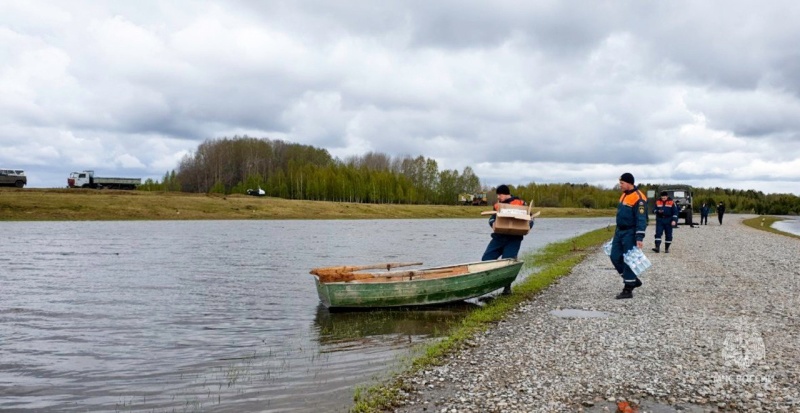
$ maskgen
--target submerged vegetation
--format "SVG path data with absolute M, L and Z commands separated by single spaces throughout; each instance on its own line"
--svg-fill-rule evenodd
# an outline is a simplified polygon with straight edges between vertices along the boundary
M 524 257 L 526 268 L 536 268 L 524 281 L 514 287 L 511 295 L 498 297 L 485 306 L 472 312 L 442 340 L 422 348 L 419 356 L 412 361 L 406 371 L 397 375 L 386 383 L 381 383 L 368 388 L 357 388 L 354 395 L 355 404 L 351 411 L 360 413 L 369 412 L 379 412 L 389 408 L 398 400 L 401 389 L 405 388 L 404 377 L 431 366 L 440 364 L 446 356 L 462 347 L 470 338 L 486 329 L 501 319 L 521 303 L 529 299 L 561 277 L 569 274 L 573 267 L 579 263 L 599 246 L 613 235 L 611 228 L 602 228 L 562 242 L 550 244 L 541 250 Z

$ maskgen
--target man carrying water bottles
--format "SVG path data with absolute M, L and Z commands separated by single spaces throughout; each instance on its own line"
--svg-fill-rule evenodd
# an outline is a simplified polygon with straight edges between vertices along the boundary
M 633 289 L 640 287 L 642 283 L 632 270 L 625 264 L 623 254 L 635 247 L 642 249 L 647 224 L 646 197 L 634 184 L 635 180 L 632 174 L 625 172 L 619 179 L 619 183 L 622 193 L 616 215 L 616 228 L 612 244 L 610 256 L 611 261 L 617 271 L 623 279 L 623 290 L 614 298 L 619 299 L 633 298 Z

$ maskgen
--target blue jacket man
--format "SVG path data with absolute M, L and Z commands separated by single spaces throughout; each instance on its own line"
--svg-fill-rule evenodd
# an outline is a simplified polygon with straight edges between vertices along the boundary
M 482 257 L 481 261 L 494 260 L 500 258 L 517 258 L 518 253 L 523 239 L 523 235 L 516 235 L 492 233 L 490 241 Z M 499 203 L 503 203 L 523 206 L 527 204 L 524 201 L 510 194 L 509 186 L 503 185 L 499 185 L 496 190 L 497 197 L 499 202 L 494 205 L 495 211 L 499 210 Z M 492 215 L 489 220 L 490 227 L 492 227 L 497 215 Z M 502 293 L 507 294 L 511 292 L 510 285 L 507 285 Z M 533 227 L 533 218 L 530 222 L 530 226 Z
M 705 203 L 703 203 L 700 209 L 701 219 L 701 225 L 707 225 L 708 216 L 710 211 L 710 210 L 709 206 Z
M 641 249 L 643 244 L 647 224 L 646 197 L 634 184 L 635 180 L 631 173 L 623 173 L 618 181 L 622 191 L 616 215 L 616 226 L 610 257 L 612 263 L 623 280 L 623 291 L 617 295 L 615 299 L 627 299 L 633 297 L 633 289 L 640 287 L 642 283 L 632 270 L 624 262 L 623 254 L 635 247 Z
M 666 191 L 660 192 L 660 199 L 656 200 L 654 208 L 654 212 L 656 219 L 655 248 L 651 249 L 656 253 L 660 253 L 660 246 L 662 242 L 662 234 L 666 232 L 665 249 L 665 253 L 668 253 L 673 239 L 673 227 L 677 226 L 679 210 L 677 205 L 668 195 Z

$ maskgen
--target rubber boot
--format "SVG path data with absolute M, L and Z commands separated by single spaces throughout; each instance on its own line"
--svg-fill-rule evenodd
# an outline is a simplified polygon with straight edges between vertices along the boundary
M 656 253 L 658 253 L 660 252 L 660 248 L 661 242 L 662 241 L 658 240 L 655 243 L 655 248 L 651 249 Z
M 652 248 L 652 250 L 653 252 L 658 253 L 660 252 L 660 248 L 658 246 L 654 248 Z
M 633 298 L 633 288 L 635 287 L 626 285 L 625 286 L 622 291 L 614 298 L 619 299 L 628 299 Z
M 632 284 L 632 288 L 634 289 L 642 286 L 643 284 L 641 280 L 637 277 L 634 284 Z
M 670 244 L 666 244 L 665 247 L 665 253 L 669 253 Z

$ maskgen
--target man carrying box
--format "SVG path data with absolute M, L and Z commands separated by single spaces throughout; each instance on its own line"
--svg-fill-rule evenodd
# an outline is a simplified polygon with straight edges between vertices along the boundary
M 491 235 L 491 239 L 482 257 L 482 261 L 494 260 L 500 258 L 517 258 L 517 257 L 524 235 L 511 234 L 499 232 L 495 227 L 495 223 L 498 218 L 498 214 L 492 214 L 489 220 L 489 224 L 494 231 Z M 494 206 L 494 211 L 501 212 L 501 204 L 505 204 L 517 206 L 526 206 L 524 201 L 510 194 L 510 191 L 507 185 L 499 185 L 496 190 L 498 201 Z M 532 228 L 534 220 L 530 219 L 530 221 L 525 223 L 528 229 Z M 510 285 L 504 289 L 503 294 L 510 294 Z

